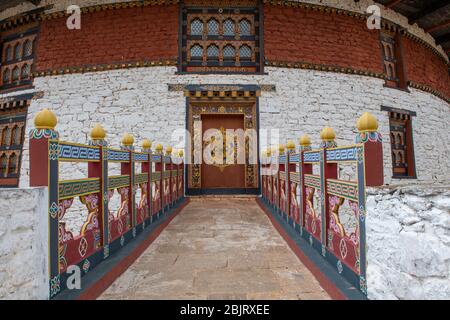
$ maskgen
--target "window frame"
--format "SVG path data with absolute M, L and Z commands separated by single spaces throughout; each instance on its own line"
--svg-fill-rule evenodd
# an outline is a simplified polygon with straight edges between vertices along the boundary
M 417 114 L 412 111 L 384 106 L 382 106 L 381 111 L 387 112 L 387 116 L 389 121 L 389 138 L 390 150 L 392 165 L 392 179 L 417 179 L 416 163 L 415 159 L 414 136 L 413 123 L 413 119 Z M 391 115 L 394 113 L 402 115 L 408 119 L 403 119 L 405 122 L 405 128 L 404 139 L 407 141 L 403 141 L 403 145 L 405 149 L 406 158 L 405 163 L 407 164 L 406 171 L 405 175 L 396 174 L 394 171 L 394 163 L 393 150 L 400 150 L 398 149 L 392 149 L 395 144 L 392 139 L 393 128 L 395 125 Z
M 178 74 L 264 74 L 263 40 L 262 14 L 261 3 L 255 2 L 255 7 L 228 7 L 224 8 L 214 7 L 203 7 L 187 5 L 184 2 L 180 7 L 179 47 Z M 190 35 L 191 23 L 197 19 L 201 19 L 203 23 L 203 35 Z M 190 52 L 191 48 L 196 43 L 203 47 L 203 60 L 199 61 L 191 58 Z M 234 21 L 235 36 L 224 36 L 224 22 L 230 18 Z M 251 59 L 240 60 L 239 48 L 243 45 L 248 45 L 252 51 L 252 55 Z M 251 35 L 240 36 L 240 23 L 243 19 L 250 23 Z M 216 44 L 219 48 L 219 59 L 212 59 L 208 58 L 208 47 L 212 44 Z M 216 20 L 219 24 L 219 35 L 209 35 L 209 21 Z M 224 56 L 224 48 L 228 45 L 234 46 L 235 51 L 235 55 L 234 59 Z

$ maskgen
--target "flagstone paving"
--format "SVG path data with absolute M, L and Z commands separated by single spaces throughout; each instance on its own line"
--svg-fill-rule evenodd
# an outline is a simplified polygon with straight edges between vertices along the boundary
M 118 278 L 102 295 L 99 299 L 287 299 L 329 299 L 328 295 L 309 271 L 294 254 L 253 199 L 216 199 L 194 198 L 190 203 L 167 227 L 161 234 L 127 271 Z

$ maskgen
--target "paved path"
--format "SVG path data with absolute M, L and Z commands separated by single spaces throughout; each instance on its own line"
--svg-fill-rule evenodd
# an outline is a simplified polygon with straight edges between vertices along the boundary
M 216 200 L 194 199 L 168 226 L 131 267 L 104 292 L 100 299 L 329 299 L 328 295 L 320 286 L 317 281 L 290 249 L 272 225 L 267 217 L 254 200 L 244 200 L 228 199 Z

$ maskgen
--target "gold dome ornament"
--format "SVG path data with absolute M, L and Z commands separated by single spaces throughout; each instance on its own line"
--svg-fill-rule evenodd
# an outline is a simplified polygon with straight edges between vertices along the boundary
M 300 146 L 305 147 L 307 147 L 311 145 L 311 140 L 309 136 L 310 135 L 305 134 L 303 135 L 299 138 L 299 142 Z
M 155 150 L 157 153 L 161 154 L 163 150 L 163 148 L 162 144 L 157 144 Z
M 129 147 L 133 145 L 134 143 L 134 138 L 131 134 L 125 133 L 123 137 L 122 136 L 122 141 L 121 141 L 123 146 Z
M 296 147 L 296 146 L 293 140 L 288 140 L 287 144 L 286 145 L 287 150 L 288 148 L 288 152 L 294 152 Z
M 54 130 L 56 126 L 58 121 L 56 116 L 53 112 L 46 108 L 44 108 L 44 109 L 37 113 L 37 114 L 34 119 L 34 123 L 36 128 L 39 129 L 47 129 Z
M 323 141 L 334 141 L 336 135 L 334 131 L 331 127 L 325 127 L 321 132 L 320 136 Z
M 181 158 L 185 157 L 184 156 L 184 152 L 181 148 L 178 152 L 178 156 Z
M 270 148 L 269 147 L 266 151 L 266 153 L 267 157 L 271 157 L 272 152 Z
M 280 154 L 284 154 L 285 149 L 285 145 L 284 144 L 280 144 L 278 148 Z
M 368 112 L 366 112 L 358 119 L 357 123 L 357 127 L 360 132 L 376 132 L 378 129 L 378 122 L 375 116 Z
M 90 136 L 92 140 L 104 140 L 106 136 L 106 132 L 102 126 L 98 123 L 97 122 L 91 130 L 90 135 Z
M 150 140 L 146 139 L 144 139 L 142 143 L 142 148 L 143 150 L 147 150 L 151 149 L 152 145 L 152 142 Z
M 166 155 L 170 156 L 172 153 L 172 147 L 170 146 L 169 145 L 166 149 Z

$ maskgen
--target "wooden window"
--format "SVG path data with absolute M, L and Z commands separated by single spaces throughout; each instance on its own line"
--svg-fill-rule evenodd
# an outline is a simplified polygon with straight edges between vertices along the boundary
M 200 6 L 198 1 L 187 0 L 182 3 L 182 38 L 180 46 L 180 61 L 179 72 L 233 73 L 253 73 L 262 72 L 263 64 L 263 58 L 259 47 L 262 36 L 259 21 L 260 17 L 259 12 L 260 8 L 257 1 L 247 0 L 245 2 L 231 1 L 227 7 L 222 7 L 219 2 L 213 2 L 207 7 Z
M 386 31 L 382 31 L 380 39 L 381 43 L 382 50 L 383 64 L 385 76 L 386 86 L 388 87 L 406 89 L 407 86 L 403 70 L 403 66 L 401 42 L 401 36 L 397 34 Z
M 8 175 L 12 175 L 17 174 L 18 157 L 17 156 L 15 153 L 12 153 L 9 158 L 8 173 Z
M 412 117 L 416 113 L 402 110 L 384 107 L 381 109 L 389 112 L 390 132 L 391 151 L 393 172 L 393 178 L 416 178 L 412 127 Z
M 1 166 L 0 171 L 0 188 L 5 187 L 17 187 L 19 183 L 19 176 L 20 164 L 24 139 L 25 122 L 27 114 L 27 110 L 33 94 L 14 95 L 14 99 L 0 98 L 0 157 L 2 157 L 0 162 Z
M 34 48 L 37 30 L 38 29 L 29 29 L 29 30 L 16 34 L 9 34 L 3 37 L 3 46 L 2 59 L 0 67 L 0 71 L 2 75 L 2 82 L 0 88 L 0 90 L 9 91 L 26 88 L 32 86 L 32 80 L 31 67 L 33 63 L 34 55 Z
M 212 19 L 208 21 L 208 35 L 211 36 L 218 36 L 219 34 L 219 24 L 218 20 L 214 19 Z
M 7 173 L 7 169 L 8 159 L 7 155 L 4 152 L 0 157 L 0 171 L 1 177 L 6 177 Z

